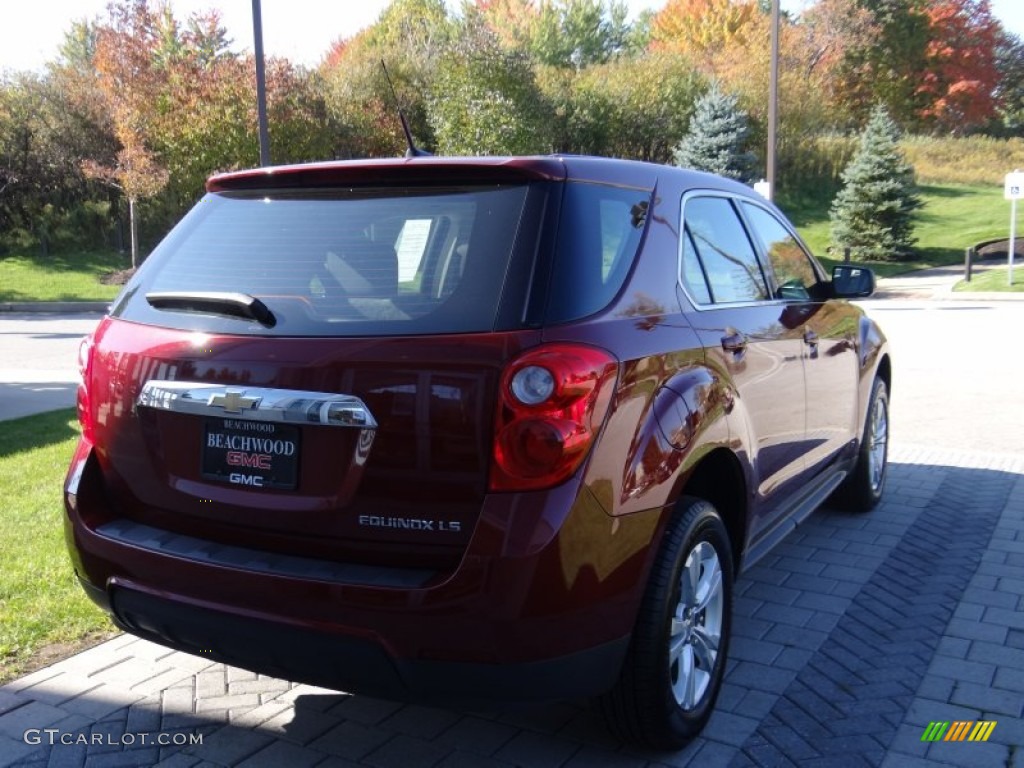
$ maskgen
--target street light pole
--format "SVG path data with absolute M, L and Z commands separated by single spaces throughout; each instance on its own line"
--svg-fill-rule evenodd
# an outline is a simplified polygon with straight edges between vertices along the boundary
M 776 162 L 777 140 L 778 99 L 779 28 L 780 24 L 780 5 L 779 0 L 771 0 L 771 28 L 770 41 L 771 49 L 769 91 L 768 126 L 768 138 L 766 171 L 769 188 L 769 199 L 774 200 L 776 196 Z
M 260 158 L 260 165 L 264 167 L 270 165 L 270 158 L 269 135 L 267 119 L 265 72 L 262 33 L 261 10 L 261 0 L 252 0 L 253 30 L 256 73 L 258 123 Z

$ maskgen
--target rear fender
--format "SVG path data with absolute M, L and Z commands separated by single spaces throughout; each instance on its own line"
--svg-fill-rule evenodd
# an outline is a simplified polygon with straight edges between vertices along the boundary
M 686 473 L 709 451 L 728 442 L 729 432 L 726 419 L 734 404 L 730 391 L 713 372 L 702 366 L 695 366 L 680 371 L 662 384 L 654 395 L 631 444 L 621 487 L 620 509 L 648 509 L 673 503 Z

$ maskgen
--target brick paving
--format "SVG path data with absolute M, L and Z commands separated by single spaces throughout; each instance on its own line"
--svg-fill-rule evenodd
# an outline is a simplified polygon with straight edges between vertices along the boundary
M 647 753 L 615 741 L 585 702 L 568 702 L 482 714 L 398 704 L 288 683 L 169 650 L 126 635 L 0 687 L 0 766 L 159 766 L 189 768 L 214 766 L 429 767 L 545 766 L 573 768 L 683 766 L 882 766 L 886 768 L 942 765 L 1024 767 L 1024 458 L 894 445 L 889 487 L 883 504 L 868 516 L 822 509 L 737 583 L 732 654 L 718 707 L 702 737 L 678 753 Z M 995 720 L 997 725 L 986 743 L 921 742 L 924 727 L 934 720 Z

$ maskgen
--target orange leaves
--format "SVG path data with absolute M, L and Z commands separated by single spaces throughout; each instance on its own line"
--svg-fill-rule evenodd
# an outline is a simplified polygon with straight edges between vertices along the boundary
M 704 61 L 717 50 L 726 45 L 744 45 L 747 41 L 751 23 L 759 14 L 755 0 L 668 0 L 664 8 L 653 17 L 651 28 L 651 35 L 654 46 L 687 56 L 694 61 Z
M 988 0 L 938 0 L 929 4 L 925 11 L 930 25 L 930 40 L 925 49 L 926 76 L 921 79 L 917 92 L 924 102 L 921 114 L 939 127 L 954 133 L 973 126 L 981 125 L 995 115 L 997 103 L 995 93 L 1000 78 L 996 60 L 996 51 L 1001 25 L 993 18 Z

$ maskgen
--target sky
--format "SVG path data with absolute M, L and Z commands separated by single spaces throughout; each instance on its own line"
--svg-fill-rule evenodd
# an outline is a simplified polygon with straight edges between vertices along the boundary
M 296 63 L 315 66 L 335 39 L 349 36 L 372 24 L 388 4 L 388 0 L 261 0 L 264 46 L 266 54 L 286 57 Z M 40 70 L 46 62 L 55 58 L 64 33 L 75 19 L 93 18 L 105 11 L 107 0 L 45 0 L 42 4 L 11 0 L 0 0 L 3 16 L 0 26 L 0 70 Z M 193 11 L 217 8 L 237 51 L 252 50 L 252 0 L 172 0 L 172 7 L 178 19 L 184 19 Z M 1024 39 L 1024 0 L 991 0 L 993 12 L 1008 30 Z M 658 9 L 664 6 L 665 0 L 626 0 L 632 16 L 647 8 Z M 796 11 L 804 4 L 800 0 L 782 0 L 783 8 Z M 462 3 L 449 2 L 451 7 Z

